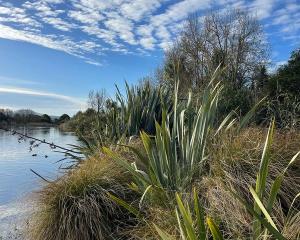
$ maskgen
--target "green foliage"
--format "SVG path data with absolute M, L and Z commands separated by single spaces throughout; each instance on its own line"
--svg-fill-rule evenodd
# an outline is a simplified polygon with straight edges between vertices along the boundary
M 269 83 L 269 88 L 270 94 L 271 96 L 275 96 L 281 94 L 290 94 L 290 95 L 299 97 L 300 87 L 300 49 L 296 49 L 298 50 L 293 51 L 288 62 L 284 65 L 280 67 L 279 68 L 275 74 L 270 78 Z
M 176 197 L 177 207 L 175 211 L 177 218 L 178 225 L 180 230 L 180 235 L 181 239 L 186 240 L 204 240 L 208 239 L 208 229 L 209 229 L 212 236 L 214 240 L 223 240 L 222 235 L 218 227 L 215 223 L 211 217 L 206 217 L 206 221 L 205 224 L 204 208 L 200 204 L 195 188 L 193 192 L 194 203 L 193 207 L 194 211 L 189 210 L 192 208 L 189 205 L 185 205 L 182 199 L 178 193 L 176 193 Z M 156 230 L 162 240 L 174 240 L 177 238 L 174 238 L 163 230 L 154 224 Z M 206 223 L 207 223 L 208 228 L 206 227 Z
M 103 159 L 92 158 L 85 160 L 80 166 L 57 180 L 45 185 L 42 190 L 37 193 L 37 205 L 40 209 L 29 218 L 31 223 L 29 233 L 30 239 L 41 240 L 56 240 L 60 239 L 71 240 L 101 240 L 106 239 L 108 240 L 119 239 L 122 230 L 134 223 L 135 220 L 131 214 L 119 206 L 109 197 L 109 193 L 130 202 L 137 198 L 136 194 L 127 188 L 127 184 L 130 182 L 131 176 L 127 174 L 117 165 L 110 159 L 104 157 Z
M 191 111 L 190 107 L 191 99 L 191 94 L 187 103 L 178 103 L 177 94 L 175 94 L 173 119 L 170 121 L 171 116 L 164 113 L 161 125 L 156 122 L 156 134 L 153 142 L 150 136 L 143 132 L 141 136 L 148 158 L 148 173 L 152 180 L 153 184 L 161 188 L 167 189 L 171 191 L 183 189 L 190 184 L 194 175 L 200 171 L 205 159 L 205 148 L 209 132 L 212 127 L 215 120 L 218 98 L 221 89 L 219 83 L 214 86 L 212 82 L 203 96 L 201 105 L 197 107 L 195 113 Z
M 45 114 L 44 113 L 41 117 L 41 120 L 42 122 L 51 123 L 52 121 L 49 115 Z
M 155 189 L 164 189 L 172 195 L 174 191 L 183 190 L 191 184 L 194 177 L 202 172 L 206 157 L 206 146 L 208 139 L 216 121 L 216 113 L 220 94 L 222 87 L 219 83 L 213 83 L 219 71 L 216 71 L 211 82 L 203 94 L 201 102 L 194 110 L 191 104 L 192 94 L 190 94 L 187 102 L 178 102 L 178 93 L 176 89 L 175 93 L 172 114 L 167 114 L 166 110 L 162 110 L 162 117 L 161 124 L 155 122 L 155 134 L 153 139 L 149 134 L 142 132 L 141 137 L 146 154 L 146 156 L 139 154 L 137 156 L 142 164 L 142 168 L 140 169 L 127 163 L 127 161 L 119 158 L 106 148 L 105 151 L 112 155 L 121 164 L 135 176 L 136 181 L 136 185 L 140 187 L 140 191 L 144 192 L 150 184 Z M 140 152 L 136 148 L 135 153 Z
M 159 86 L 153 86 L 148 82 L 144 82 L 144 83 L 135 87 L 130 87 L 126 82 L 126 89 L 125 96 L 123 96 L 117 86 L 117 91 L 115 100 L 108 99 L 103 110 L 98 112 L 92 109 L 88 109 L 85 113 L 78 112 L 68 124 L 71 129 L 75 129 L 76 132 L 85 144 L 89 152 L 93 152 L 96 148 L 99 150 L 101 146 L 107 146 L 111 144 L 121 142 L 126 138 L 138 135 L 141 130 L 151 134 L 155 133 L 155 121 L 161 121 L 163 107 L 168 113 L 172 108 L 172 100 L 168 91 Z
M 253 197 L 254 201 L 254 206 L 252 207 L 244 200 L 234 192 L 229 189 L 230 192 L 245 206 L 248 211 L 254 218 L 253 223 L 253 231 L 252 235 L 253 239 L 259 239 L 262 235 L 266 236 L 268 231 L 277 239 L 285 239 L 283 235 L 279 231 L 269 213 L 271 212 L 277 195 L 279 191 L 285 173 L 290 165 L 294 163 L 296 159 L 300 154 L 300 151 L 292 158 L 288 165 L 281 174 L 277 176 L 271 187 L 271 190 L 267 198 L 266 187 L 268 173 L 271 157 L 271 148 L 273 139 L 274 129 L 274 121 L 272 121 L 268 131 L 260 164 L 259 171 L 257 175 L 255 191 L 251 186 L 250 191 Z M 263 203 L 266 198 L 267 206 L 266 208 Z
M 137 155 L 138 161 L 134 164 L 129 164 L 127 160 L 123 159 L 107 148 L 102 149 L 111 156 L 121 165 L 133 175 L 135 180 L 135 184 L 144 197 L 151 186 L 152 190 L 148 192 L 155 192 L 154 197 L 160 192 L 163 197 L 167 196 L 173 198 L 175 191 L 183 191 L 189 188 L 195 178 L 199 177 L 203 174 L 207 156 L 206 147 L 212 136 L 216 136 L 223 128 L 231 128 L 236 119 L 232 119 L 234 114 L 230 113 L 219 125 L 217 117 L 217 109 L 222 89 L 221 82 L 215 82 L 220 70 L 218 68 L 212 77 L 211 82 L 205 90 L 199 103 L 195 106 L 192 105 L 192 93 L 190 93 L 187 101 L 178 102 L 178 83 L 174 95 L 173 109 L 170 114 L 163 110 L 161 124 L 155 122 L 155 135 L 152 136 L 142 131 L 140 136 L 144 147 L 144 152 L 134 147 L 129 147 Z M 246 125 L 257 107 L 257 104 L 245 117 L 241 119 L 239 129 Z
M 273 121 L 268 131 L 268 132 L 263 152 L 259 171 L 256 182 L 256 186 L 255 190 L 257 194 L 259 199 L 263 199 L 263 198 L 265 194 L 265 190 L 268 173 L 268 166 L 270 161 L 271 155 L 270 150 L 271 152 L 270 146 L 271 148 L 273 138 L 274 126 L 274 121 Z M 260 235 L 261 231 L 261 225 L 259 221 L 255 218 L 253 228 L 255 240 Z M 259 214 L 260 214 L 260 209 L 257 203 L 255 202 L 254 206 L 254 210 Z
M 299 94 L 300 90 L 300 49 L 297 49 L 292 53 L 288 62 L 284 65 L 279 68 L 269 79 L 267 88 L 266 92 L 269 96 L 269 102 L 266 106 L 265 113 L 264 111 L 265 116 L 261 116 L 268 119 L 274 115 L 277 125 L 282 128 L 286 127 L 291 128 L 296 128 L 300 126 L 300 98 Z
M 268 132 L 263 151 L 259 170 L 257 175 L 256 186 L 255 190 L 250 186 L 250 192 L 253 197 L 254 206 L 253 206 L 235 192 L 225 185 L 224 186 L 247 210 L 253 218 L 253 231 L 250 238 L 257 239 L 268 239 L 268 231 L 275 239 L 284 240 L 285 238 L 276 225 L 270 213 L 272 210 L 275 200 L 288 167 L 292 165 L 300 154 L 300 152 L 293 156 L 293 157 L 287 166 L 280 175 L 278 175 L 272 185 L 271 190 L 267 198 L 266 188 L 266 184 L 271 156 L 271 148 L 274 131 L 274 122 L 273 120 Z M 181 239 L 188 240 L 201 240 L 206 239 L 207 234 L 206 231 L 206 226 L 204 222 L 204 211 L 199 202 L 195 189 L 194 190 L 194 207 L 193 205 L 194 215 L 189 206 L 185 206 L 180 196 L 176 192 L 176 199 L 178 208 L 178 212 L 176 209 L 176 214 L 178 221 L 178 228 L 180 229 Z M 216 223 L 208 215 L 206 218 L 206 223 L 214 240 L 220 240 L 224 238 Z M 176 239 L 155 225 L 155 228 L 162 240 L 169 240 Z M 294 213 L 294 218 L 290 214 L 293 210 L 293 205 L 296 199 L 300 194 L 298 194 L 293 201 L 289 209 L 287 216 L 287 222 L 297 218 L 299 212 Z M 267 207 L 263 206 L 265 201 L 267 203 Z
M 111 229 L 112 223 L 108 218 L 103 218 L 101 214 L 111 217 L 110 208 L 116 213 L 117 218 L 113 223 L 125 224 L 137 221 L 141 225 L 149 226 L 154 230 L 148 219 L 152 214 L 154 207 L 166 209 L 173 208 L 172 204 L 176 201 L 177 205 L 175 214 L 167 216 L 178 221 L 178 226 L 172 228 L 176 233 L 180 233 L 182 239 L 188 240 L 201 239 L 222 239 L 228 236 L 226 230 L 226 219 L 218 218 L 216 223 L 211 217 L 216 215 L 204 210 L 198 198 L 198 193 L 194 192 L 192 198 L 191 189 L 206 176 L 215 177 L 208 169 L 212 170 L 211 157 L 216 146 L 222 135 L 230 129 L 229 133 L 238 133 L 249 121 L 260 103 L 256 105 L 239 122 L 232 111 L 222 122 L 218 118 L 217 111 L 223 87 L 221 83 L 216 81 L 219 72 L 217 70 L 210 83 L 197 103 L 193 103 L 191 93 L 186 101 L 179 101 L 177 90 L 174 94 L 170 109 L 164 107 L 164 100 L 160 97 L 160 103 L 155 103 L 161 114 L 160 122 L 153 120 L 154 128 L 153 135 L 142 131 L 140 135 L 143 147 L 127 146 L 136 156 L 118 153 L 116 148 L 106 144 L 112 139 L 116 142 L 123 138 L 131 137 L 128 130 L 136 131 L 143 116 L 154 116 L 143 113 L 144 108 L 152 109 L 152 104 L 145 106 L 142 102 L 142 96 L 146 93 L 140 93 L 127 87 L 131 96 L 123 99 L 123 105 L 119 105 L 115 102 L 109 102 L 101 117 L 106 125 L 102 125 L 94 118 L 99 119 L 94 110 L 89 110 L 95 133 L 104 133 L 98 137 L 109 141 L 100 142 L 94 137 L 85 142 L 93 152 L 103 146 L 104 152 L 114 159 L 108 158 L 105 164 L 96 161 L 82 172 L 89 160 L 66 176 L 66 183 L 59 179 L 57 187 L 45 193 L 46 198 L 44 203 L 55 216 L 46 214 L 38 228 L 40 239 L 48 234 L 54 237 L 58 236 L 62 239 L 76 239 L 78 232 L 87 239 L 97 239 L 94 234 L 94 224 L 97 234 L 102 231 L 100 239 L 115 231 L 119 233 L 119 229 Z M 272 211 L 277 202 L 277 196 L 287 168 L 276 178 L 269 191 L 267 184 L 271 159 L 271 148 L 273 136 L 274 122 L 268 132 L 257 178 L 255 191 L 251 188 L 247 194 L 254 197 L 249 200 L 232 190 L 228 189 L 247 211 L 253 219 L 253 233 L 241 236 L 252 236 L 256 239 L 264 236 L 271 235 L 278 239 L 284 239 L 283 229 L 274 218 Z M 108 124 L 123 118 L 127 119 L 135 119 L 136 124 L 126 125 L 117 125 L 114 131 L 120 131 L 119 138 L 109 138 L 112 131 Z M 150 221 L 157 223 L 154 227 L 161 238 L 173 240 L 173 236 L 160 228 L 160 222 Z M 297 217 L 292 208 L 286 219 L 291 223 L 297 223 Z M 249 153 L 252 158 L 251 152 L 238 151 L 238 155 L 244 157 Z M 139 111 L 133 106 L 136 102 L 143 109 Z M 218 160 L 222 161 L 224 152 L 220 151 Z M 155 95 L 149 94 L 147 99 L 156 99 Z M 116 174 L 111 174 L 116 165 L 118 170 Z M 84 113 L 78 113 L 77 118 L 84 117 Z M 299 153 L 291 160 L 290 165 L 294 162 Z M 64 227 L 68 230 L 67 234 L 72 237 L 66 237 Z M 94 140 L 99 145 L 89 144 Z M 123 148 L 123 144 L 117 143 L 118 147 Z M 133 114 L 129 114 L 129 109 L 133 109 Z M 230 138 L 223 141 L 236 141 Z M 245 180 L 237 179 L 244 184 Z M 202 201 L 205 196 L 199 195 Z M 205 201 L 206 206 L 211 203 Z M 78 229 L 76 224 L 81 224 Z M 58 225 L 55 221 L 63 224 Z M 226 182 L 224 188 L 226 193 Z
M 163 88 L 159 86 L 151 86 L 150 82 L 146 81 L 141 85 L 134 87 L 135 86 L 130 87 L 126 82 L 126 96 L 124 97 L 120 92 L 118 88 L 117 89 L 116 99 L 120 107 L 118 122 L 114 122 L 113 124 L 119 124 L 120 132 L 125 132 L 127 136 L 131 136 L 138 135 L 142 130 L 152 135 L 155 131 L 155 121 L 161 122 L 162 114 L 163 107 L 168 113 L 170 108 L 171 110 L 172 103 L 170 95 L 168 91 Z
M 233 85 L 232 85 L 228 83 L 224 85 L 224 89 L 222 93 L 222 99 L 221 99 L 218 111 L 221 116 L 227 115 L 229 112 L 235 110 L 239 115 L 243 115 L 247 113 L 251 108 L 254 102 L 253 99 L 252 94 L 250 89 L 246 87 L 237 88 Z
M 61 124 L 66 122 L 70 120 L 70 116 L 67 114 L 63 114 L 55 121 L 59 124 Z
M 40 124 L 47 123 L 52 123 L 51 117 L 47 114 L 43 114 L 41 115 L 29 109 L 23 109 L 15 111 L 13 111 L 9 109 L 0 109 L 0 123 L 7 124 L 25 124 L 36 123 Z

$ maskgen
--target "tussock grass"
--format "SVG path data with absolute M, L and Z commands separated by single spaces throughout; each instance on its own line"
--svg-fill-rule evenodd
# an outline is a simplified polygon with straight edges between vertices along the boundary
M 234 190 L 251 204 L 254 204 L 249 190 L 249 186 L 254 186 L 257 176 L 267 130 L 262 128 L 247 128 L 238 133 L 234 131 L 229 131 L 215 138 L 213 142 L 208 145 L 209 158 L 205 167 L 207 171 L 203 176 L 198 178 L 193 184 L 199 196 L 202 207 L 204 207 L 206 215 L 209 216 L 219 224 L 220 231 L 225 239 L 250 239 L 252 236 L 253 217 L 247 211 L 243 205 L 229 192 L 224 188 L 224 184 Z M 299 222 L 299 200 L 296 199 L 293 209 L 294 213 L 293 217 L 288 218 L 287 213 L 295 196 L 300 192 L 300 188 L 299 161 L 297 161 L 287 170 L 275 203 L 273 207 L 271 216 L 285 238 L 291 240 L 300 238 L 300 229 L 296 227 Z M 300 133 L 295 131 L 283 131 L 275 133 L 274 140 L 271 150 L 272 154 L 269 167 L 269 172 L 266 187 L 266 192 L 269 193 L 271 188 L 271 184 L 287 165 L 300 147 Z M 180 239 L 180 230 L 176 224 L 176 218 L 171 208 L 177 204 L 173 202 L 169 202 L 169 206 L 161 204 L 164 208 L 152 204 L 146 217 L 148 222 L 154 223 L 162 229 L 171 234 L 174 239 Z M 131 230 L 131 235 L 136 237 L 133 239 L 162 239 L 158 235 L 152 225 L 143 224 L 139 224 Z M 193 199 L 191 191 L 181 192 L 185 202 L 193 203 Z M 265 239 L 273 239 L 271 235 Z M 260 235 L 259 239 L 264 238 Z
M 253 218 L 232 194 L 224 188 L 224 184 L 233 189 L 243 198 L 252 204 L 253 200 L 249 191 L 249 186 L 255 186 L 258 171 L 264 144 L 264 139 L 266 135 L 266 129 L 256 128 L 248 128 L 236 135 L 236 133 L 228 132 L 222 136 L 213 144 L 209 147 L 211 150 L 209 165 L 210 172 L 197 183 L 197 188 L 204 204 L 206 202 L 206 211 L 208 215 L 220 220 L 223 232 L 227 239 L 243 239 L 252 237 L 252 226 Z M 295 215 L 292 222 L 287 217 L 287 212 L 294 198 L 300 191 L 300 177 L 299 173 L 300 165 L 297 160 L 287 171 L 278 194 L 277 199 L 273 207 L 271 216 L 275 222 L 282 230 L 283 235 L 288 239 L 297 239 L 300 235 L 300 230 L 295 229 L 294 224 L 299 222 L 299 214 Z M 300 147 L 300 136 L 299 132 L 291 131 L 275 132 L 274 141 L 271 147 L 271 156 L 266 186 L 267 196 L 270 192 L 272 183 L 288 164 L 292 157 L 296 154 Z
M 134 201 L 137 195 L 127 188 L 127 184 L 132 178 L 122 169 L 107 157 L 102 156 L 88 159 L 78 168 L 70 172 L 55 182 L 46 185 L 38 194 L 39 210 L 33 217 L 32 229 L 30 229 L 30 235 L 31 239 L 40 240 L 56 240 L 60 239 L 71 240 L 114 239 L 120 235 L 122 229 L 126 228 L 136 220 L 123 209 L 114 203 L 108 196 L 108 192 L 113 194 L 128 201 Z
M 210 171 L 210 178 L 221 177 L 231 184 L 237 187 L 244 192 L 249 192 L 248 185 L 255 185 L 256 179 L 260 164 L 266 133 L 266 129 L 260 128 L 247 128 L 238 134 L 230 132 L 226 133 L 218 139 L 209 147 L 211 150 L 209 157 L 210 161 L 209 167 Z M 275 130 L 274 141 L 271 147 L 271 156 L 269 168 L 269 177 L 267 180 L 267 191 L 269 192 L 271 187 L 271 183 L 283 170 L 288 164 L 291 159 L 300 149 L 300 133 L 295 131 L 288 131 L 276 132 Z M 300 161 L 296 161 L 287 171 L 280 189 L 280 196 L 282 204 L 290 205 L 295 196 L 300 192 Z
M 180 232 L 174 212 L 176 201 L 164 202 L 150 202 L 154 199 L 148 198 L 144 200 L 142 207 L 144 215 L 142 220 L 136 219 L 123 208 L 117 205 L 108 197 L 107 192 L 111 193 L 133 206 L 138 207 L 141 196 L 131 190 L 127 185 L 133 181 L 132 175 L 107 156 L 101 155 L 87 160 L 81 165 L 57 181 L 47 185 L 39 194 L 39 211 L 35 214 L 30 237 L 37 240 L 80 239 L 161 239 L 151 222 L 155 224 L 170 234 L 176 239 L 180 239 Z M 266 134 L 266 129 L 258 128 L 248 128 L 239 132 L 229 131 L 214 137 L 207 146 L 208 158 L 206 162 L 204 174 L 195 178 L 191 187 L 195 188 L 206 215 L 214 219 L 225 239 L 249 239 L 252 235 L 252 229 L 253 217 L 246 211 L 245 207 L 224 188 L 224 183 L 249 202 L 253 203 L 248 187 L 255 185 Z M 296 161 L 287 171 L 271 215 L 275 223 L 281 230 L 286 239 L 294 240 L 300 236 L 299 224 L 300 222 L 299 201 L 295 201 L 293 211 L 290 218 L 287 217 L 287 212 L 296 194 L 300 192 L 299 161 Z M 266 187 L 266 192 L 270 191 L 271 183 L 285 167 L 300 146 L 300 133 L 296 131 L 280 131 L 275 133 L 271 149 L 272 153 Z M 134 154 L 127 150 L 118 153 L 130 163 L 135 161 Z M 181 192 L 183 200 L 192 203 L 193 199 L 191 191 Z M 130 143 L 142 151 L 143 147 L 140 140 L 136 139 Z M 273 239 L 269 235 L 266 239 Z

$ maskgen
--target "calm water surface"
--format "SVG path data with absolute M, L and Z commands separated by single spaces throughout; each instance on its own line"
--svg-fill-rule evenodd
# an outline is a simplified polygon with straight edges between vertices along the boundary
M 4 206 L 20 200 L 41 187 L 42 180 L 29 170 L 32 169 L 47 179 L 56 179 L 61 172 L 59 169 L 61 163 L 55 163 L 64 157 L 61 153 L 54 152 L 49 146 L 42 144 L 31 152 L 29 152 L 29 141 L 18 143 L 18 137 L 7 132 L 0 130 L 0 208 Z M 50 127 L 19 127 L 16 130 L 29 135 L 40 139 L 44 139 L 49 142 L 53 142 L 58 145 L 68 147 L 68 144 L 79 144 L 76 137 L 71 133 L 62 132 L 58 128 Z M 36 154 L 36 157 L 31 155 Z

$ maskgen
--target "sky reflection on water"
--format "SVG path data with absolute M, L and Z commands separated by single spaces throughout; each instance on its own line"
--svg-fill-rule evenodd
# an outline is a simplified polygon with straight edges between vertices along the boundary
M 59 168 L 62 163 L 55 163 L 64 157 L 64 155 L 53 151 L 49 146 L 42 144 L 31 152 L 29 152 L 29 141 L 18 143 L 18 136 L 0 130 L 0 206 L 17 200 L 36 190 L 41 186 L 42 180 L 29 170 L 32 169 L 47 179 L 56 179 L 59 175 Z M 78 145 L 79 143 L 73 134 L 63 132 L 56 128 L 50 127 L 19 127 L 17 130 L 23 133 L 27 132 L 28 135 L 51 142 L 61 146 L 67 146 L 67 144 L 73 144 Z M 32 154 L 38 154 L 34 158 Z

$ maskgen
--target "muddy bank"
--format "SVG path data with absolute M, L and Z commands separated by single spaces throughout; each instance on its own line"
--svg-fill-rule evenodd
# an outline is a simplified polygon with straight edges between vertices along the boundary
M 30 216 L 33 211 L 34 207 L 34 202 L 28 198 L 23 199 L 6 205 L 0 205 L 0 240 L 12 240 L 10 239 L 19 240 L 26 240 L 26 230 L 30 222 Z

